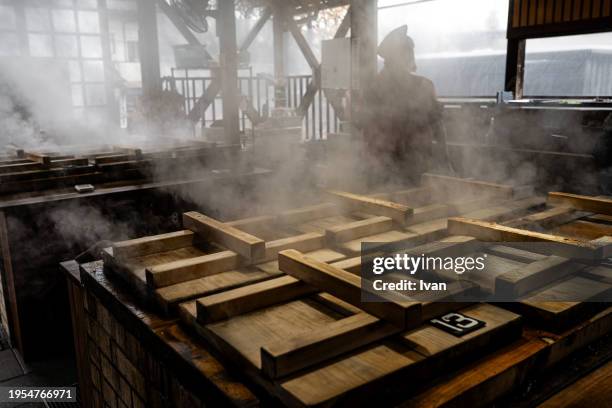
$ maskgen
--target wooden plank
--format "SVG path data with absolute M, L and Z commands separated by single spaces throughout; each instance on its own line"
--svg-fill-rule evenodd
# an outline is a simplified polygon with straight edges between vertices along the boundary
M 495 255 L 520 262 L 525 263 L 530 263 L 542 260 L 548 257 L 545 255 L 520 249 L 507 246 L 499 245 L 487 245 L 485 249 L 487 253 Z
M 284 238 L 266 243 L 266 253 L 263 261 L 269 261 L 276 260 L 279 252 L 288 249 L 294 249 L 303 252 L 310 252 L 325 247 L 325 235 L 316 233 L 307 233 L 300 235 Z
M 449 206 L 441 204 L 431 204 L 429 205 L 415 208 L 412 215 L 410 215 L 405 225 L 412 225 L 449 216 Z
M 548 203 L 555 205 L 563 205 L 580 210 L 607 215 L 612 215 L 612 198 L 598 197 L 592 197 L 580 195 L 557 192 L 550 192 L 548 195 Z
M 566 223 L 585 216 L 590 215 L 587 213 L 579 212 L 571 208 L 563 207 L 552 207 L 540 212 L 503 223 L 505 225 L 517 228 L 531 228 L 538 227 L 546 229 L 552 228 L 553 226 Z
M 550 330 L 559 331 L 576 324 L 594 310 L 602 308 L 605 304 L 592 301 L 609 294 L 612 289 L 612 284 L 597 281 L 589 278 L 588 275 L 572 277 L 552 284 L 532 294 L 525 296 L 520 303 L 514 303 L 503 306 L 522 314 L 533 323 Z
M 184 247 L 193 245 L 194 232 L 187 230 L 173 232 L 159 235 L 146 237 L 123 241 L 112 243 L 113 255 L 119 259 L 126 259 L 132 257 L 142 256 L 156 253 L 168 251 Z
M 328 245 L 335 245 L 338 243 L 355 239 L 388 231 L 393 228 L 393 220 L 388 217 L 381 217 L 379 216 L 332 227 L 326 230 L 326 241 Z
M 584 259 L 601 259 L 604 251 L 602 246 L 569 238 L 514 228 L 491 222 L 458 217 L 448 219 L 448 228 L 449 234 L 464 235 L 469 235 L 486 242 L 542 242 L 551 244 L 546 248 L 553 252 L 561 256 L 574 257 Z
M 610 225 L 595 223 L 588 221 L 579 220 L 558 226 L 551 231 L 557 234 L 563 235 L 574 238 L 581 239 L 592 240 L 608 236 L 612 236 L 612 225 Z
M 330 190 L 329 192 L 339 204 L 352 211 L 358 211 L 391 218 L 398 224 L 403 226 L 407 223 L 409 216 L 413 214 L 413 209 L 407 206 L 389 201 L 379 199 L 360 195 L 346 192 Z
M 266 253 L 265 243 L 263 240 L 245 232 L 197 212 L 188 212 L 183 214 L 183 222 L 184 226 L 202 236 L 204 239 L 218 243 L 252 261 L 264 258 Z
M 263 215 L 265 216 L 258 216 L 227 222 L 226 224 L 233 227 L 251 234 L 258 235 L 258 231 L 264 231 L 270 228 L 275 226 L 276 220 L 276 216 Z
M 454 177 L 441 175 L 429 174 L 427 173 L 422 175 L 422 184 L 431 187 L 434 191 L 438 193 L 438 197 L 447 197 L 451 196 L 474 195 L 474 194 L 491 196 L 503 199 L 511 199 L 513 196 L 514 188 L 511 186 L 494 183 Z
M 43 169 L 43 164 L 38 162 L 28 162 L 24 163 L 5 165 L 0 165 L 0 174 L 13 173 L 23 171 L 34 171 Z
M 350 351 L 369 344 L 399 332 L 401 330 L 393 325 L 380 320 L 366 313 L 359 313 L 354 315 L 328 324 L 322 330 L 312 331 L 298 337 L 276 342 L 262 347 L 261 352 L 262 371 L 269 377 L 273 379 L 283 377 Z
M 476 211 L 467 213 L 463 215 L 464 217 L 478 219 L 488 221 L 495 221 L 499 222 L 513 218 L 530 210 L 533 210 L 544 206 L 546 202 L 546 199 L 542 197 L 531 197 L 529 198 L 506 202 Z
M 25 152 L 25 157 L 30 160 L 40 163 L 45 166 L 48 166 L 51 162 L 52 157 L 46 154 L 33 152 Z
M 295 250 L 287 250 L 279 253 L 279 266 L 280 270 L 324 291 L 329 293 L 382 319 L 390 322 L 401 328 L 413 327 L 421 322 L 421 311 L 420 304 L 416 302 L 361 302 L 361 278 L 351 273 L 330 265 L 311 259 Z
M 405 408 L 446 407 L 451 406 L 462 407 L 489 406 L 498 398 L 514 389 L 530 376 L 540 373 L 558 361 L 558 356 L 565 356 L 608 333 L 612 325 L 612 308 L 607 310 L 579 326 L 557 336 L 540 330 L 525 330 L 523 338 L 514 342 L 490 355 L 473 360 L 452 375 L 442 377 L 399 406 Z
M 555 256 L 550 256 L 544 259 L 534 262 L 497 276 L 495 284 L 495 295 L 515 299 L 554 281 L 559 280 L 572 273 L 577 273 L 587 266 L 578 264 L 566 258 Z
M 612 387 L 609 386 L 612 384 L 612 361 L 611 361 L 570 385 L 546 400 L 537 408 L 552 408 L 565 406 L 568 407 L 604 407 L 609 405 L 612 400 Z
M 426 237 L 406 231 L 391 230 L 386 232 L 368 236 L 346 242 L 337 246 L 342 251 L 350 255 L 355 255 L 361 253 L 362 244 L 363 242 L 384 244 L 391 243 L 402 244 L 406 246 L 412 246 L 420 244 L 428 238 Z
M 213 346 L 245 373 L 249 375 L 261 385 L 270 387 L 270 383 L 262 381 L 261 370 L 261 348 L 268 344 L 297 337 L 316 330 L 322 329 L 329 324 L 346 316 L 318 301 L 315 295 L 274 305 L 236 316 L 230 319 L 204 325 L 196 323 L 194 327 Z
M 336 205 L 332 203 L 323 203 L 315 205 L 301 208 L 293 210 L 289 210 L 279 214 L 277 218 L 279 223 L 287 225 L 302 223 L 315 219 L 333 216 L 340 212 L 340 208 Z
M 266 280 L 281 275 L 281 271 L 266 271 L 253 267 L 246 267 L 237 269 L 226 271 L 196 279 L 156 289 L 156 300 L 165 313 L 169 313 L 178 303 L 224 291 Z
M 419 187 L 411 189 L 398 191 L 391 193 L 390 201 L 400 202 L 399 203 L 407 205 L 413 208 L 424 206 L 430 204 L 432 200 L 432 192 L 430 187 Z
M 146 269 L 146 279 L 148 287 L 159 288 L 175 284 L 235 269 L 240 266 L 240 258 L 234 251 L 222 251 L 216 253 L 180 260 L 150 267 Z
M 441 371 L 446 372 L 459 362 L 476 355 L 482 355 L 484 350 L 515 339 L 520 335 L 520 318 L 513 313 L 509 313 L 491 305 L 475 305 L 460 312 L 486 322 L 486 326 L 460 338 L 455 337 L 427 324 L 405 333 L 395 341 L 381 341 L 359 349 L 340 358 L 331 360 L 313 369 L 280 381 L 281 399 L 290 406 L 357 406 L 364 401 L 371 401 L 371 396 L 375 395 L 382 400 L 392 392 L 405 399 L 409 390 L 407 383 L 425 381 Z
M 259 309 L 289 301 L 310 294 L 314 293 L 318 290 L 290 276 L 281 277 L 250 285 L 205 297 L 197 299 L 197 320 L 202 324 L 206 324 L 227 319 Z

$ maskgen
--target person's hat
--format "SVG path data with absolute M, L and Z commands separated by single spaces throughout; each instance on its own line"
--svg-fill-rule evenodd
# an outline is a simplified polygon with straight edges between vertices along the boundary
M 391 58 L 408 50 L 413 52 L 414 48 L 414 43 L 411 37 L 407 36 L 407 25 L 404 25 L 393 30 L 383 39 L 378 48 L 378 55 L 384 59 Z

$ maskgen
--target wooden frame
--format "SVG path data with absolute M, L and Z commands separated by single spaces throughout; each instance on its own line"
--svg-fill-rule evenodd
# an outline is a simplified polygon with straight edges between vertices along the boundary
M 342 197 L 338 203 L 323 203 L 305 208 L 224 223 L 206 219 L 207 228 L 227 232 L 243 231 L 237 236 L 266 234 L 264 258 L 245 256 L 243 243 L 230 249 L 236 243 L 209 235 L 199 236 L 183 232 L 159 237 L 159 243 L 151 244 L 151 239 L 114 245 L 119 248 L 133 248 L 136 258 L 112 256 L 112 250 L 106 253 L 107 271 L 126 278 L 130 264 L 148 256 L 161 258 L 161 263 L 142 267 L 142 272 L 168 268 L 174 263 L 198 264 L 203 258 L 228 257 L 236 263 L 209 274 L 198 265 L 194 276 L 169 273 L 170 279 L 153 286 L 142 280 L 140 286 L 169 314 L 177 312 L 184 324 L 195 329 L 220 356 L 243 370 L 247 377 L 290 406 L 315 406 L 358 400 L 362 393 L 393 389 L 394 380 L 400 382 L 405 393 L 405 378 L 429 379 L 438 369 L 453 367 L 471 356 L 483 356 L 483 347 L 497 349 L 507 341 L 517 340 L 510 349 L 501 349 L 485 361 L 496 361 L 498 353 L 507 352 L 510 359 L 500 372 L 507 376 L 527 361 L 532 361 L 546 349 L 556 349 L 573 332 L 562 332 L 569 326 L 573 327 L 597 311 L 599 306 L 585 302 L 546 303 L 541 294 L 567 290 L 566 285 L 583 289 L 586 282 L 596 282 L 597 293 L 585 294 L 592 299 L 611 290 L 610 268 L 581 264 L 561 256 L 536 253 L 500 244 L 485 247 L 471 234 L 445 237 L 458 221 L 451 219 L 448 232 L 446 228 L 446 216 L 463 211 L 477 224 L 496 221 L 502 231 L 530 235 L 529 231 L 517 227 L 545 225 L 549 227 L 593 214 L 563 207 L 542 208 L 545 200 L 533 197 L 511 200 L 516 191 L 472 181 L 470 187 L 493 191 L 494 198 L 476 203 L 470 201 L 444 205 L 444 212 L 429 201 L 418 198 L 419 208 L 387 200 L 397 198 L 411 199 L 417 193 L 430 199 L 437 195 L 425 190 L 387 193 L 373 197 L 334 192 L 332 197 Z M 475 290 L 521 298 L 521 302 L 500 307 L 486 304 L 446 303 L 416 296 L 412 299 L 382 303 L 365 303 L 361 301 L 360 257 L 352 258 L 348 241 L 374 242 L 378 239 L 401 243 L 407 253 L 443 256 L 461 256 L 484 250 L 496 269 L 480 276 L 469 286 L 454 285 L 453 290 Z M 460 340 L 428 324 L 427 320 L 455 310 L 486 322 L 486 326 Z M 521 319 L 516 313 L 523 315 L 528 323 L 554 331 L 551 342 L 518 338 L 521 333 Z M 377 211 L 390 209 L 411 212 L 403 225 Z M 218 242 L 206 242 L 213 254 L 189 245 L 207 237 Z M 469 398 L 474 388 L 483 389 L 484 382 L 476 382 L 457 398 Z M 440 273 L 440 277 L 452 285 L 458 275 Z M 169 250 L 148 255 L 148 248 Z M 562 351 L 556 351 L 550 360 L 558 358 Z M 409 217 L 420 216 L 412 225 Z

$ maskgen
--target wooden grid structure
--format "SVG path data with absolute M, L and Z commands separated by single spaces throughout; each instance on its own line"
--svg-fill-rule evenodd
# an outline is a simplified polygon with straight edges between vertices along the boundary
M 463 401 L 475 406 L 486 404 L 513 388 L 504 378 L 522 378 L 528 368 L 542 370 L 560 360 L 563 356 L 610 331 L 612 311 L 603 304 L 583 302 L 549 302 L 542 300 L 572 288 L 585 291 L 585 299 L 595 299 L 612 291 L 612 268 L 595 260 L 609 255 L 612 230 L 609 217 L 612 207 L 610 199 L 551 193 L 547 200 L 529 195 L 529 189 L 425 174 L 421 188 L 368 196 L 329 190 L 329 202 L 285 212 L 224 223 L 197 213 L 184 213 L 184 231 L 116 243 L 103 252 L 106 272 L 127 281 L 140 299 L 167 316 L 179 316 L 182 323 L 195 332 L 229 364 L 240 368 L 250 380 L 287 405 L 306 406 L 356 402 L 367 393 L 378 392 L 384 400 L 401 401 L 414 396 L 408 406 L 425 402 L 435 388 L 443 391 L 439 403 Z M 394 242 L 417 254 L 471 254 L 486 250 L 490 267 L 470 285 L 455 281 L 457 276 L 447 276 L 451 294 L 456 295 L 476 290 L 492 293 L 503 291 L 522 297 L 520 302 L 508 305 L 449 303 L 444 296 L 436 301 L 412 299 L 382 303 L 361 303 L 360 252 L 361 242 Z M 455 311 L 487 323 L 484 327 L 459 339 L 430 325 L 427 320 Z M 513 241 L 548 240 L 555 236 L 552 255 L 528 251 L 503 244 L 482 248 L 480 241 Z M 478 364 L 486 370 L 484 376 L 472 379 L 461 367 L 484 350 L 493 352 Z M 457 367 L 463 375 L 425 385 L 424 380 L 438 379 L 441 367 Z M 593 262 L 583 265 L 568 256 L 587 252 Z M 533 366 L 543 353 L 547 356 L 540 366 Z M 406 387 L 406 379 L 418 379 Z
M 178 142 L 162 144 L 155 144 L 141 147 L 137 146 L 101 146 L 97 147 L 67 146 L 58 151 L 33 151 L 16 148 L 11 155 L 0 157 L 0 194 L 5 194 L 61 188 L 73 187 L 80 184 L 94 184 L 141 179 L 150 179 L 154 175 L 160 179 L 181 174 L 181 165 L 192 164 L 185 167 L 222 165 L 223 157 L 235 149 L 231 147 L 224 147 L 202 141 Z

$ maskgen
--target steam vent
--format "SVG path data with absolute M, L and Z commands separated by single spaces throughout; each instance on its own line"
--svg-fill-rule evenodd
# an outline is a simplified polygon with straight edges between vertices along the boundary
M 0 407 L 134 408 L 301 407 L 501 408 L 612 407 L 612 0 L 0 0 Z

